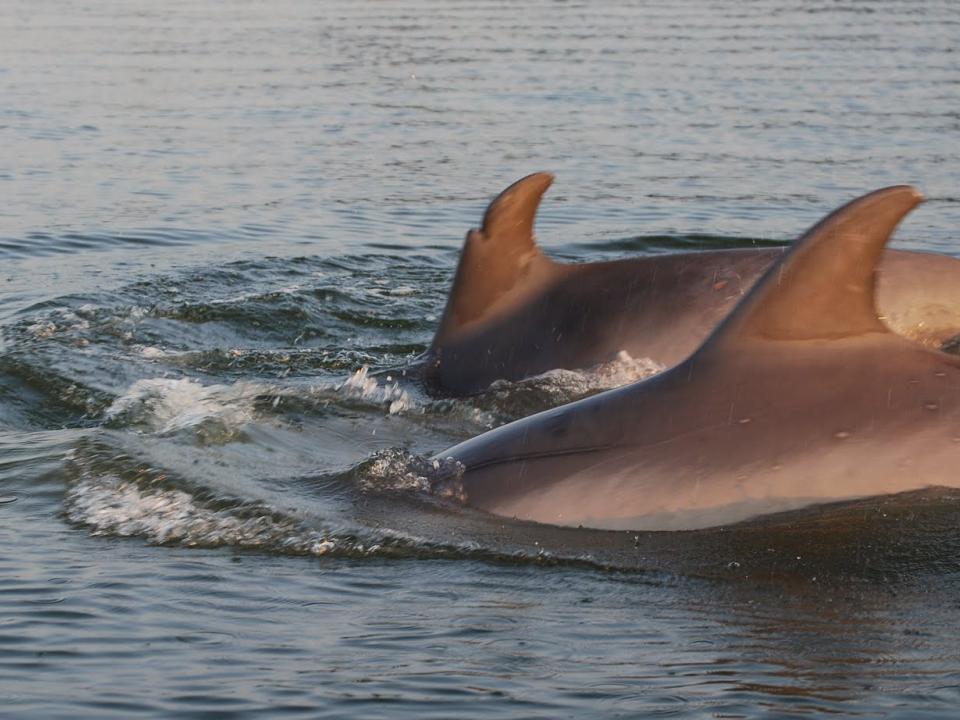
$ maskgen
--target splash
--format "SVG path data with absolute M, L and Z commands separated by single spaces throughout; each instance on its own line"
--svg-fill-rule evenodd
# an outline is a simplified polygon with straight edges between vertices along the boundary
M 620 351 L 612 360 L 581 370 L 554 369 L 533 377 L 516 382 L 498 381 L 491 386 L 490 391 L 495 392 L 520 388 L 536 388 L 548 393 L 552 393 L 559 401 L 568 402 L 567 398 L 586 395 L 618 387 L 656 375 L 665 369 L 663 365 L 649 358 L 634 358 L 625 351 Z
M 452 545 L 431 541 L 417 535 L 383 527 L 368 527 L 343 517 L 331 506 L 325 517 L 281 510 L 262 500 L 230 497 L 181 479 L 174 474 L 139 462 L 100 441 L 83 441 L 69 454 L 67 466 L 68 485 L 63 509 L 69 521 L 85 526 L 94 536 L 137 537 L 153 544 L 192 547 L 230 547 L 298 555 L 353 557 L 422 555 L 459 556 L 474 549 L 470 544 Z M 415 475 L 434 467 L 434 482 L 449 469 L 415 457 L 387 453 L 354 469 L 356 476 L 367 478 L 367 485 L 355 488 L 365 493 L 419 492 L 421 484 L 433 488 L 427 477 Z M 397 471 L 406 466 L 405 474 Z
M 220 444 L 242 438 L 242 427 L 253 419 L 255 400 L 270 390 L 264 385 L 242 382 L 229 385 L 204 385 L 192 379 L 151 378 L 136 381 L 125 394 L 114 401 L 107 411 L 105 419 L 109 426 L 133 428 L 145 432 L 163 435 L 191 433 L 200 444 Z
M 335 387 L 335 391 L 346 397 L 357 398 L 380 405 L 385 405 L 390 415 L 400 414 L 415 408 L 416 404 L 410 394 L 389 376 L 382 382 L 377 378 L 369 375 L 369 366 L 363 366 L 344 381 Z
M 666 367 L 649 358 L 634 358 L 625 351 L 621 351 L 611 360 L 583 370 L 554 369 L 533 377 L 514 382 L 502 380 L 494 382 L 487 391 L 473 400 L 477 405 L 495 415 L 496 419 L 491 426 L 565 404 L 601 392 L 645 379 L 663 371 Z
M 65 499 L 65 514 L 70 521 L 86 526 L 96 536 L 138 537 L 154 544 L 196 547 L 231 547 L 320 556 L 334 554 L 365 555 L 378 553 L 381 548 L 376 539 L 335 531 L 328 523 L 308 523 L 251 498 L 233 498 L 195 487 L 163 470 L 135 462 L 127 455 L 99 442 L 82 442 L 69 456 L 67 466 L 69 482 Z
M 66 514 L 71 521 L 89 526 L 92 535 L 131 536 L 142 537 L 153 543 L 211 547 L 230 546 L 249 548 L 276 547 L 293 551 L 320 555 L 330 553 L 337 548 L 336 540 L 319 532 L 305 532 L 294 523 L 287 520 L 279 520 L 267 512 L 255 513 L 248 517 L 239 516 L 228 510 L 215 510 L 202 506 L 189 494 L 180 490 L 142 487 L 134 483 L 109 474 L 103 475 L 85 474 L 69 488 L 66 498 Z
M 394 492 L 405 492 L 426 493 L 440 498 L 464 501 L 465 497 L 462 486 L 464 468 L 463 464 L 451 458 L 443 459 L 431 459 L 421 455 L 415 455 L 400 449 L 393 448 L 379 452 L 358 467 L 354 473 L 360 489 L 369 492 L 387 493 Z
M 77 333 L 90 329 L 90 324 L 87 318 L 66 308 L 57 308 L 50 312 L 48 316 L 34 321 L 26 327 L 26 331 L 36 339 L 47 339 L 59 334 L 66 334 Z

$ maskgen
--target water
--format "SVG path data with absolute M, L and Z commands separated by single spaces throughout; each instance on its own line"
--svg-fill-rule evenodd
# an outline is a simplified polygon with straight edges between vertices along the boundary
M 954 717 L 959 698 L 960 497 L 939 490 L 819 508 L 738 528 L 691 533 L 607 533 L 531 526 L 468 511 L 427 482 L 436 473 L 416 459 L 504 421 L 657 371 L 646 359 L 625 357 L 585 373 L 553 373 L 464 401 L 430 400 L 399 376 L 374 372 L 401 366 L 425 347 L 437 322 L 463 234 L 495 193 L 529 171 L 557 173 L 537 223 L 541 242 L 557 257 L 578 261 L 790 240 L 840 202 L 881 185 L 912 181 L 931 198 L 904 223 L 897 245 L 958 254 L 960 118 L 956 108 L 960 16 L 950 2 L 621 4 L 401 2 L 7 2 L 0 13 L 0 279 L 0 542 L 0 697 L 5 714 L 16 718 L 191 717 L 733 717 L 815 715 L 915 718 Z

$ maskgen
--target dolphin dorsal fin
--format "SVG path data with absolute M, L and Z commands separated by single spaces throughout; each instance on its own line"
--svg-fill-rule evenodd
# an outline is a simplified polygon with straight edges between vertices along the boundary
M 904 216 L 924 199 L 919 191 L 909 186 L 893 186 L 867 194 L 836 210 L 806 232 L 782 258 L 767 271 L 704 345 L 703 350 L 723 346 L 730 339 L 797 340 L 830 339 L 873 332 L 889 332 L 878 316 L 875 305 L 876 268 L 891 234 Z
M 481 228 L 468 232 L 443 317 L 432 345 L 435 349 L 444 339 L 468 323 L 482 318 L 500 298 L 524 283 L 535 266 L 541 270 L 554 264 L 537 247 L 533 233 L 534 220 L 542 197 L 553 181 L 553 174 L 541 172 L 520 179 L 497 196 L 490 204 L 485 212 Z

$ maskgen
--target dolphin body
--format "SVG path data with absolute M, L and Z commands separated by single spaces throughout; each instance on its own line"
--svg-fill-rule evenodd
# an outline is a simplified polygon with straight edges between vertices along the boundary
M 766 513 L 835 500 L 884 494 L 934 486 L 960 487 L 960 357 L 934 350 L 889 331 L 875 308 L 876 272 L 885 244 L 896 225 L 923 197 L 912 187 L 898 186 L 871 193 L 837 210 L 806 233 L 769 270 L 691 357 L 658 376 L 522 419 L 462 443 L 435 457 L 463 463 L 462 494 L 467 504 L 497 514 L 545 523 L 615 529 L 693 529 L 731 523 Z
M 432 395 L 459 396 L 480 392 L 496 379 L 517 380 L 556 368 L 581 369 L 612 359 L 621 349 L 636 357 L 648 357 L 669 368 L 692 353 L 772 263 L 783 255 L 785 248 L 709 251 L 584 264 L 566 264 L 553 261 L 540 251 L 533 236 L 535 213 L 554 176 L 540 172 L 517 181 L 491 202 L 480 229 L 468 233 L 443 317 L 429 350 L 418 360 L 426 388 Z M 960 260 L 927 253 L 887 251 L 880 266 L 879 305 L 887 325 L 900 334 L 936 348 L 960 334 Z

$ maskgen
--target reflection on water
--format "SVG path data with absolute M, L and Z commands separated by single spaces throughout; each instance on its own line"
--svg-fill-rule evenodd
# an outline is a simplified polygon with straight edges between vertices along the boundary
M 948 5 L 829 3 L 752 3 L 741 8 L 709 3 L 593 7 L 574 2 L 536 2 L 515 9 L 499 2 L 406 4 L 281 2 L 187 3 L 104 2 L 88 5 L 11 0 L 2 26 L 0 136 L 7 151 L 0 175 L 5 197 L 0 236 L 16 245 L 85 247 L 90 235 L 127 238 L 127 242 L 191 242 L 198 236 L 286 244 L 305 239 L 336 251 L 346 242 L 388 242 L 404 247 L 454 242 L 485 199 L 516 178 L 540 168 L 558 173 L 552 208 L 541 226 L 548 241 L 629 236 L 646 230 L 788 238 L 844 197 L 895 182 L 917 182 L 940 207 L 910 224 L 927 242 L 949 243 L 957 223 L 957 115 L 952 103 L 958 66 L 954 51 L 957 22 Z
M 459 507 L 421 457 L 500 423 L 659 370 L 643 358 L 620 357 L 589 371 L 552 373 L 462 401 L 429 399 L 398 369 L 425 348 L 437 323 L 463 234 L 495 193 L 529 171 L 550 170 L 559 176 L 542 209 L 537 232 L 550 253 L 574 261 L 788 241 L 841 201 L 883 184 L 916 182 L 932 199 L 904 225 L 901 245 L 952 253 L 959 216 L 956 13 L 936 3 L 671 4 L 320 2 L 29 2 L 9 0 L 0 19 L 0 190 L 0 278 L 0 540 L 9 551 L 0 557 L 0 702 L 15 717 L 472 717 L 852 715 L 906 718 L 955 716 L 958 694 L 958 497 L 936 490 L 795 512 L 725 529 L 673 534 L 581 531 L 515 522 Z

